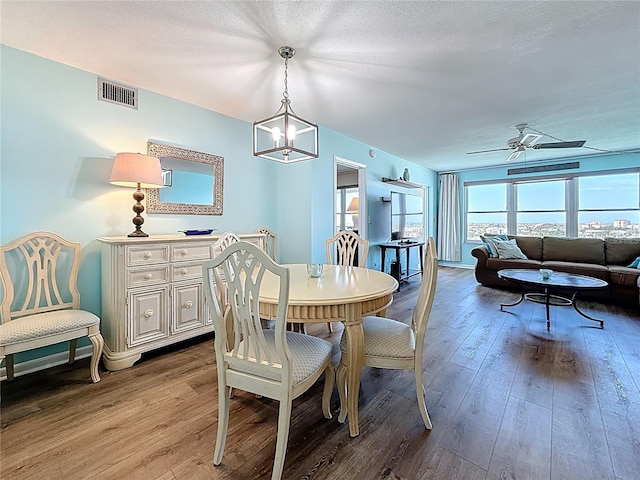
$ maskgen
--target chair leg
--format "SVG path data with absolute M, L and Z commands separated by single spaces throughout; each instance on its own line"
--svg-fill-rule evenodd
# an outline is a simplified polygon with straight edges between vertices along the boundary
M 100 378 L 98 366 L 103 351 L 104 341 L 102 335 L 98 333 L 99 334 L 91 335 L 90 334 L 89 339 L 92 343 L 93 349 L 90 366 L 91 375 L 93 383 L 99 382 L 101 378 Z M 75 345 L 76 341 L 75 339 L 71 341 L 74 345 L 74 357 L 75 355 Z
M 335 370 L 332 363 L 329 363 L 324 372 L 325 380 L 323 393 L 322 404 L 323 413 L 324 417 L 328 419 L 332 418 L 330 407 L 330 402 L 332 393 L 335 383 Z
M 347 365 L 341 360 L 337 372 L 337 386 L 340 402 L 340 411 L 338 419 L 339 423 L 344 423 L 347 417 Z
M 304 323 L 291 323 L 290 325 L 289 323 L 287 329 L 291 331 L 300 333 L 307 334 L 306 324 Z
M 215 449 L 213 465 L 217 466 L 221 464 L 227 436 L 229 413 L 229 388 L 224 385 L 219 385 L 219 390 L 218 397 L 219 401 L 218 410 L 218 425 Z
M 292 403 L 290 395 L 288 395 L 286 399 L 281 399 L 279 409 L 278 424 L 276 446 L 276 450 L 271 480 L 280 480 L 282 476 L 289 434 Z
M 417 401 L 422 418 L 426 429 L 430 430 L 432 429 L 432 425 L 431 421 L 427 412 L 425 400 L 425 390 L 424 386 L 422 382 L 422 374 L 421 365 L 417 365 L 414 369 L 416 386 Z
M 7 380 L 9 380 L 9 381 L 14 379 L 14 355 L 12 354 L 7 354 L 5 358 L 5 364 Z
M 71 341 L 70 339 L 69 352 L 69 364 L 73 364 L 75 359 L 77 342 L 77 339 L 72 339 Z

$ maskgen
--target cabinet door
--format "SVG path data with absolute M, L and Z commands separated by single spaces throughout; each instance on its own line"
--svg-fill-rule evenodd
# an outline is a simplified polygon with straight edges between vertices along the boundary
M 169 333 L 168 287 L 164 287 L 156 290 L 146 291 L 136 291 L 130 292 L 128 296 L 129 314 L 129 329 L 127 343 L 128 346 L 133 346 L 168 337 Z
M 202 284 L 198 283 L 199 284 L 179 285 L 174 286 L 173 295 L 173 311 L 174 313 L 172 327 L 172 333 L 176 333 L 204 326 L 207 323 L 204 314 L 204 298 Z

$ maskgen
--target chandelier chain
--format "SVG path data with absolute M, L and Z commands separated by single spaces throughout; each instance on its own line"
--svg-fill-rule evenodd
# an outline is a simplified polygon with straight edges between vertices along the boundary
M 284 87 L 283 96 L 284 100 L 289 98 L 288 89 L 288 58 L 285 58 L 284 82 Z

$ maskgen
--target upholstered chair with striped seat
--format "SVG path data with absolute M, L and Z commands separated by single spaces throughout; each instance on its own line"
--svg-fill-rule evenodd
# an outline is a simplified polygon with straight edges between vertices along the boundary
M 93 313 L 79 309 L 80 298 L 77 286 L 77 280 L 80 258 L 80 244 L 68 241 L 55 234 L 47 232 L 36 232 L 22 237 L 0 248 L 0 279 L 2 283 L 3 297 L 1 306 L 0 343 L 0 360 L 5 359 L 7 380 L 12 380 L 14 376 L 14 354 L 41 347 L 70 341 L 69 364 L 75 360 L 77 338 L 89 337 L 93 348 L 90 366 L 91 377 L 94 383 L 100 381 L 98 365 L 102 353 L 104 342 L 100 332 L 100 319 Z
M 331 358 L 332 344 L 322 339 L 286 330 L 286 318 L 289 300 L 289 269 L 277 264 L 260 248 L 248 242 L 239 241 L 230 245 L 212 260 L 203 264 L 203 280 L 206 297 L 215 327 L 215 348 L 218 389 L 218 426 L 213 465 L 221 465 L 227 435 L 230 404 L 229 389 L 235 388 L 280 401 L 274 464 L 271 479 L 280 479 L 283 471 L 291 417 L 292 401 L 305 392 L 324 374 L 325 378 L 322 405 L 324 417 L 331 418 L 330 399 L 334 384 L 334 370 Z M 262 330 L 259 308 L 259 293 L 263 281 L 275 282 L 279 299 L 274 329 Z M 225 312 L 215 291 L 222 277 L 215 273 L 221 268 L 228 294 L 228 304 Z M 230 333 L 232 341 L 227 342 Z
M 413 369 L 415 374 L 417 402 L 425 427 L 430 430 L 432 426 L 425 404 L 425 391 L 422 378 L 422 359 L 426 330 L 435 294 L 437 275 L 437 259 L 434 239 L 429 237 L 425 255 L 421 286 L 410 325 L 391 319 L 373 316 L 363 317 L 364 344 L 363 353 L 363 364 L 355 368 L 365 366 L 390 369 Z M 340 344 L 342 355 L 337 374 L 337 380 L 341 406 L 339 420 L 342 424 L 346 419 L 346 398 L 348 394 L 346 386 L 346 374 L 349 366 L 346 362 L 347 357 L 345 353 L 347 349 L 346 336 L 343 334 Z

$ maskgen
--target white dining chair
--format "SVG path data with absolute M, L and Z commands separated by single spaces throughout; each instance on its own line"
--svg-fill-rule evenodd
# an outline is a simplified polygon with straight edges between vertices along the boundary
M 241 241 L 238 235 L 231 231 L 226 231 L 220 235 L 212 247 L 214 257 L 220 254 L 226 248 L 231 245 Z M 220 303 L 223 312 L 226 310 L 228 302 L 228 294 L 226 282 L 224 280 L 224 275 L 222 272 L 222 268 L 218 268 L 212 273 L 217 277 L 216 286 L 216 294 Z M 228 392 L 229 398 L 233 398 L 234 391 L 231 387 Z M 229 343 L 233 340 L 230 334 L 231 330 L 227 329 L 229 333 L 227 340 Z
M 354 266 L 358 265 L 365 266 L 369 248 L 369 242 L 361 237 L 355 232 L 348 230 L 342 230 L 330 238 L 325 241 L 327 264 L 346 266 Z M 329 332 L 333 332 L 331 323 L 328 323 Z M 335 249 L 335 256 L 331 253 Z
M 438 266 L 434 239 L 429 237 L 424 260 L 424 269 L 419 293 L 410 325 L 388 318 L 373 316 L 363 317 L 364 344 L 362 365 L 356 365 L 355 369 L 365 366 L 388 369 L 414 369 L 417 401 L 425 427 L 430 430 L 432 426 L 425 404 L 425 392 L 422 376 L 422 360 L 426 330 L 435 295 Z M 344 423 L 347 417 L 346 398 L 349 393 L 346 386 L 346 374 L 349 367 L 347 360 L 347 340 L 343 332 L 340 345 L 342 356 L 337 372 L 337 381 L 340 404 L 339 422 Z
M 255 228 L 254 233 L 259 233 L 265 235 L 265 250 L 274 261 L 278 263 L 277 246 L 277 235 L 272 230 L 265 226 Z
M 326 240 L 326 255 L 328 264 L 347 266 L 366 266 L 366 260 L 368 255 L 369 245 L 368 240 L 364 239 L 354 232 L 349 230 L 343 230 Z M 332 253 L 332 250 L 335 250 L 335 257 Z M 334 248 L 330 247 L 333 243 Z
M 240 241 L 238 235 L 231 231 L 226 231 L 219 236 L 212 248 L 214 257 L 218 255 L 226 248 L 231 245 Z M 225 311 L 228 300 L 228 295 L 226 283 L 224 281 L 224 276 L 220 267 L 213 273 L 219 277 L 216 283 L 217 287 L 216 293 L 219 299 L 223 311 Z
M 53 233 L 40 231 L 25 235 L 0 248 L 0 280 L 4 294 L 0 310 L 0 360 L 5 359 L 7 380 L 12 380 L 14 376 L 14 354 L 41 347 L 69 341 L 69 364 L 75 361 L 77 338 L 88 337 L 93 347 L 90 365 L 90 373 L 94 383 L 100 381 L 98 366 L 102 354 L 104 341 L 100 331 L 100 318 L 88 311 L 80 310 L 80 296 L 77 287 L 77 279 L 80 261 L 80 244 L 68 241 Z
M 203 263 L 203 279 L 205 294 L 215 325 L 215 348 L 218 388 L 218 426 L 213 465 L 221 465 L 227 434 L 230 403 L 229 389 L 233 387 L 279 401 L 279 408 L 275 457 L 271 480 L 281 479 L 288 439 L 291 416 L 292 401 L 310 388 L 324 372 L 325 377 L 322 407 L 324 418 L 331 418 L 330 399 L 334 384 L 334 370 L 331 358 L 332 344 L 322 339 L 286 330 L 286 319 L 288 307 L 290 282 L 288 268 L 278 265 L 261 249 L 251 243 L 240 241 L 230 245 L 212 260 Z M 259 313 L 259 294 L 261 285 L 266 278 L 279 284 L 277 309 L 274 329 L 263 330 Z M 224 311 L 219 298 L 215 293 L 215 287 L 220 287 L 220 277 L 215 272 L 222 268 L 228 293 L 228 306 Z M 233 340 L 229 345 L 226 340 L 229 332 Z

